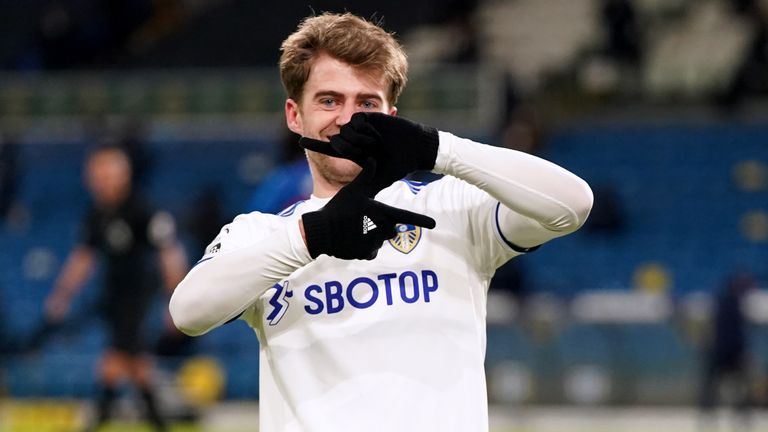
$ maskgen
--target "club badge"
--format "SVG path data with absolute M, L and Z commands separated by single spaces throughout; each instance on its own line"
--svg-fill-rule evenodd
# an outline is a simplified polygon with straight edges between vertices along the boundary
M 422 231 L 421 227 L 409 224 L 396 224 L 397 235 L 388 241 L 392 246 L 394 248 L 400 252 L 406 254 L 410 253 L 417 245 L 421 237 Z

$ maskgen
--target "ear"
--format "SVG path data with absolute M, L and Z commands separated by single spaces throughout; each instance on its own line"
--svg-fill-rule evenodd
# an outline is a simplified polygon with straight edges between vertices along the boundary
M 398 110 L 396 106 L 392 106 L 389 111 L 389 115 L 396 116 Z
M 297 102 L 292 99 L 287 99 L 285 103 L 285 114 L 287 127 L 293 132 L 299 135 L 303 135 L 303 122 L 301 116 L 300 110 Z

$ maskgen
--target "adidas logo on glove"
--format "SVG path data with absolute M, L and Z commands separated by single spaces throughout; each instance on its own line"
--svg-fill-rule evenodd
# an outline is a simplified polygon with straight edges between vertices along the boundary
M 367 216 L 363 215 L 363 234 L 366 234 L 377 227 L 373 221 Z

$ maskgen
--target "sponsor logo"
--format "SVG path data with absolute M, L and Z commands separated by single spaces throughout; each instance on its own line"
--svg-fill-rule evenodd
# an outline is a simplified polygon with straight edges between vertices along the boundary
M 289 281 L 285 281 L 282 285 L 277 283 L 273 286 L 276 290 L 268 302 L 272 307 L 271 312 L 266 317 L 266 319 L 270 325 L 275 326 L 283 318 L 290 305 L 287 299 L 293 297 L 293 292 L 288 289 Z
M 405 306 L 416 303 L 431 303 L 439 289 L 438 275 L 433 270 L 422 270 L 420 271 L 405 271 L 401 273 L 389 273 L 368 277 L 358 277 L 346 282 L 333 280 L 307 286 L 303 291 L 303 309 L 308 315 L 335 314 L 347 308 L 366 309 L 378 303 L 386 306 L 401 305 Z M 274 291 L 265 305 L 266 312 L 264 319 L 271 326 L 277 325 L 285 315 L 290 306 L 290 301 L 294 296 L 294 290 L 289 289 L 289 280 L 273 285 Z
M 303 309 L 308 313 L 314 315 L 323 314 L 334 314 L 340 312 L 345 308 L 366 309 L 377 303 L 383 303 L 389 306 L 397 304 L 429 303 L 438 290 L 438 278 L 436 272 L 429 270 L 417 271 L 405 271 L 399 274 L 395 273 L 382 274 L 375 277 L 358 277 L 346 283 L 339 281 L 328 281 L 321 284 L 313 284 L 304 289 L 304 296 L 307 303 Z

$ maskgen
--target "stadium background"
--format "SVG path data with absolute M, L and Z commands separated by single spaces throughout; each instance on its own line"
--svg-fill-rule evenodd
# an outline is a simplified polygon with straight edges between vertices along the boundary
M 495 280 L 489 301 L 487 366 L 493 430 L 695 430 L 699 420 L 696 406 L 716 298 L 732 274 L 750 275 L 756 288 L 746 297 L 756 429 L 767 425 L 760 408 L 768 402 L 768 35 L 768 2 L 741 0 L 391 0 L 386 2 L 207 0 L 36 0 L 24 2 L 0 0 L 0 210 L 0 346 L 30 336 L 42 318 L 42 303 L 73 241 L 88 198 L 81 181 L 82 156 L 96 143 L 113 140 L 139 148 L 148 163 L 142 184 L 154 201 L 175 215 L 191 260 L 199 255 L 200 220 L 225 222 L 244 210 L 250 195 L 272 168 L 283 163 L 283 94 L 275 65 L 280 41 L 311 11 L 349 11 L 382 20 L 404 42 L 412 63 L 411 80 L 399 105 L 400 114 L 483 142 L 527 150 L 559 163 L 586 179 L 596 192 L 595 208 L 587 227 L 507 266 Z M 88 312 L 98 287 L 96 277 L 75 304 L 73 322 L 34 353 L 0 352 L 0 431 L 76 430 L 95 388 L 93 368 L 104 342 L 103 330 Z M 198 339 L 184 354 L 157 357 L 164 408 L 182 419 L 191 410 L 200 414 L 200 423 L 180 422 L 178 430 L 255 431 L 258 393 L 258 344 L 247 327 L 236 323 Z M 135 405 L 126 393 L 119 406 L 122 420 L 114 430 L 135 430 Z M 161 334 L 163 304 L 158 300 L 151 336 Z

